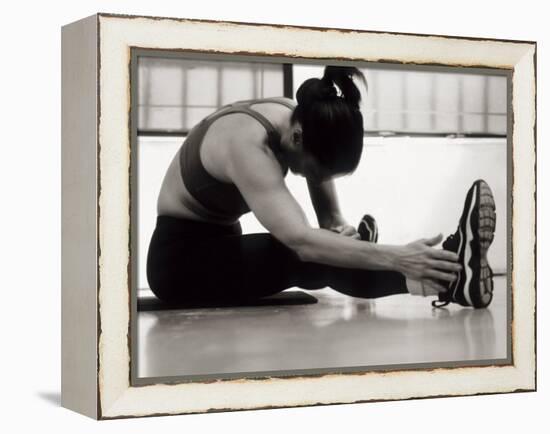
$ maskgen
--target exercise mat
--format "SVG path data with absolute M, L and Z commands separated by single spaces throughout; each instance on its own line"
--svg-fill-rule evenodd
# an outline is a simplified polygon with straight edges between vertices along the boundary
M 205 308 L 232 307 L 278 306 L 314 304 L 319 300 L 313 296 L 303 291 L 284 291 L 271 296 L 250 300 L 239 300 L 229 301 L 180 303 L 176 304 L 172 303 L 167 303 L 154 296 L 146 296 L 138 298 L 137 303 L 137 311 L 150 311 Z

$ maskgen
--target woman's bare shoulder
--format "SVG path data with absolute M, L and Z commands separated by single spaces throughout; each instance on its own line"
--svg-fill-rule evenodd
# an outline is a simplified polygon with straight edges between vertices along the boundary
M 271 148 L 267 144 L 267 133 L 264 127 L 259 122 L 251 122 L 247 130 L 235 131 L 231 141 L 227 143 L 227 156 L 231 159 L 238 159 L 243 162 L 245 166 L 249 166 L 253 170 L 257 170 L 257 165 L 260 159 L 264 164 L 268 164 L 276 168 L 280 165 L 276 157 Z

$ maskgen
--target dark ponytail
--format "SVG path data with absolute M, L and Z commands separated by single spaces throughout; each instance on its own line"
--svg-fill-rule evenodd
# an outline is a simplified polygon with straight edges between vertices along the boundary
M 329 85 L 336 84 L 340 89 L 343 97 L 347 104 L 359 110 L 359 105 L 361 101 L 361 93 L 353 81 L 353 77 L 357 77 L 366 87 L 366 80 L 362 72 L 355 67 L 348 67 L 326 66 L 322 80 Z
M 350 173 L 356 169 L 361 156 L 363 144 L 363 118 L 360 110 L 361 92 L 352 78 L 357 77 L 366 87 L 367 83 L 363 74 L 355 67 L 326 66 L 322 78 L 312 78 L 305 81 L 298 90 L 296 96 L 298 104 L 292 116 L 292 122 L 299 122 L 302 126 L 302 138 L 304 149 L 314 156 L 323 167 L 334 174 Z

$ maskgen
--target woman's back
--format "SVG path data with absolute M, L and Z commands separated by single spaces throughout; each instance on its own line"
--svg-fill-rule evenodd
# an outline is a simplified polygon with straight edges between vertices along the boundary
M 279 158 L 280 136 L 274 125 L 282 124 L 290 115 L 289 110 L 295 108 L 295 103 L 289 98 L 268 98 L 264 99 L 241 101 L 222 107 L 204 119 L 192 129 L 172 161 L 166 173 L 158 199 L 157 210 L 158 214 L 224 224 L 234 223 L 243 214 L 251 210 L 244 199 L 225 171 L 227 150 L 233 140 L 259 128 L 265 129 L 265 142 L 257 144 L 269 148 L 275 157 L 274 164 L 280 163 L 284 176 L 288 170 L 283 161 Z

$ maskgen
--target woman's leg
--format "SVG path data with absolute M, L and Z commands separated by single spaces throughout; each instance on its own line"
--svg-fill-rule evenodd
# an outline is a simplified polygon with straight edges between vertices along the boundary
M 242 235 L 240 225 L 230 228 L 162 216 L 158 221 L 150 243 L 147 261 L 147 276 L 151 290 L 161 299 L 171 302 L 202 301 L 230 301 L 263 297 L 277 293 L 293 286 L 290 279 L 294 265 L 299 258 L 289 249 L 269 234 L 252 234 Z
M 376 298 L 398 294 L 408 293 L 405 276 L 400 273 L 392 271 L 371 270 L 342 268 L 338 267 L 324 266 L 326 269 L 326 285 L 341 293 L 354 297 L 365 298 Z
M 248 234 L 243 235 L 239 226 L 230 231 L 211 232 L 220 229 L 207 224 L 193 224 L 197 228 L 183 235 L 173 228 L 173 221 L 169 219 L 168 224 L 157 225 L 150 244 L 147 265 L 147 274 L 151 289 L 161 299 L 177 302 L 194 301 L 230 301 L 265 297 L 295 286 L 310 290 L 319 289 L 329 286 L 337 291 L 354 297 L 373 298 L 407 292 L 404 275 L 396 272 L 353 269 L 301 261 L 296 253 L 268 233 Z
M 321 289 L 328 286 L 339 292 L 350 296 L 364 298 L 375 298 L 407 292 L 405 277 L 401 273 L 390 271 L 378 271 L 336 267 L 310 262 L 301 261 L 296 253 L 268 233 L 257 234 L 233 235 L 219 239 L 214 242 L 218 260 L 214 259 L 216 275 L 209 279 L 208 287 L 213 288 L 217 282 L 227 290 L 228 294 L 234 294 L 246 298 L 255 298 L 274 294 L 294 286 L 310 290 Z

